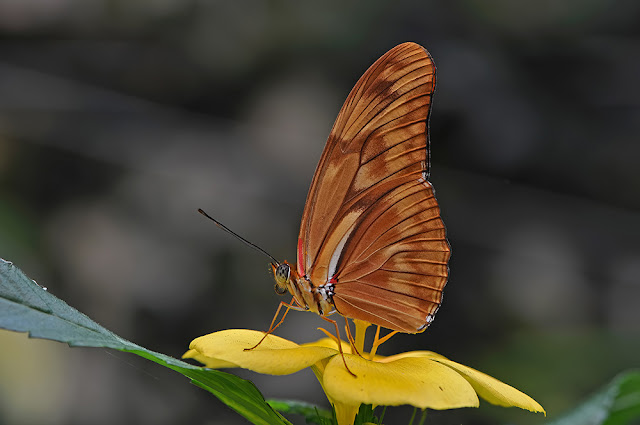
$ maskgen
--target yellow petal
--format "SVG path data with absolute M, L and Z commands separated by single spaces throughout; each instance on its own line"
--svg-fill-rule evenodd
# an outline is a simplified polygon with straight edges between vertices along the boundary
M 293 373 L 310 366 L 319 361 L 337 354 L 337 350 L 318 346 L 300 346 L 288 340 L 269 334 L 260 345 L 254 349 L 246 351 L 244 350 L 255 346 L 264 336 L 263 332 L 239 329 L 217 332 L 197 338 L 191 342 L 190 349 L 196 351 L 201 356 L 210 360 L 202 362 L 206 365 L 213 364 L 217 361 L 225 362 L 219 364 L 228 364 L 266 374 L 281 375 Z
M 238 367 L 238 365 L 236 364 L 218 359 L 206 357 L 197 351 L 190 348 L 182 357 L 184 359 L 193 359 L 205 365 L 205 367 L 213 369 L 230 368 Z
M 301 346 L 314 346 L 332 348 L 338 351 L 338 346 L 334 340 L 330 338 L 322 338 L 314 342 L 301 344 Z M 341 341 L 342 346 L 343 350 L 350 352 L 350 344 L 344 341 Z
M 453 368 L 464 376 L 482 398 L 493 404 L 504 406 L 514 406 L 534 412 L 539 412 L 546 413 L 542 406 L 532 398 L 520 391 L 490 376 L 464 365 L 457 363 L 445 358 L 438 358 L 433 360 Z
M 507 407 L 514 406 L 534 412 L 541 412 L 546 413 L 542 406 L 529 396 L 514 388 L 488 375 L 469 367 L 450 360 L 443 356 L 436 353 L 424 351 L 413 351 L 390 357 L 384 360 L 394 357 L 423 357 L 428 358 L 454 369 L 467 379 L 479 396 L 493 404 Z
M 325 390 L 330 397 L 345 404 L 354 405 L 366 404 L 381 405 L 397 405 L 408 404 L 421 408 L 444 409 L 464 407 L 477 407 L 479 403 L 476 393 L 468 381 L 453 369 L 425 357 L 410 357 L 384 363 L 366 360 L 356 355 L 344 355 L 349 368 L 356 376 L 355 379 L 345 368 L 341 356 L 334 356 L 327 364 L 323 377 Z
M 409 351 L 411 352 L 406 352 L 393 355 L 386 357 L 376 355 L 376 361 L 383 362 L 385 363 L 394 361 L 399 359 L 411 357 L 417 357 L 430 358 L 434 359 L 439 358 L 445 359 L 447 358 L 435 352 L 427 351 Z

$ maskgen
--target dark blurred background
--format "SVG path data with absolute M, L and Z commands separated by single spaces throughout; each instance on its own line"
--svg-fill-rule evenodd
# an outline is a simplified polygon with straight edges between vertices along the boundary
M 603 0 L 464 0 L 429 2 L 389 1 L 324 2 L 244 0 L 0 0 L 0 256 L 13 262 L 52 292 L 116 333 L 149 348 L 179 357 L 194 337 L 225 328 L 266 329 L 281 298 L 275 294 L 265 258 L 225 234 L 195 211 L 200 206 L 230 227 L 279 258 L 294 261 L 297 232 L 308 186 L 335 116 L 354 83 L 373 61 L 399 42 L 416 41 L 431 51 L 439 71 L 431 122 L 432 176 L 452 246 L 451 275 L 442 307 L 433 325 L 424 334 L 396 336 L 380 350 L 385 354 L 414 349 L 430 349 L 503 380 L 536 398 L 553 418 L 620 372 L 640 364 L 640 140 L 640 2 Z M 70 349 L 64 345 L 0 331 L 0 424 L 242 424 L 246 421 L 177 374 L 131 355 L 96 349 Z M 310 370 L 282 378 L 236 372 L 254 381 L 267 397 L 292 398 L 328 405 Z M 429 424 L 542 423 L 543 416 L 482 404 L 481 408 L 431 413 Z M 325 324 L 313 314 L 292 312 L 277 334 L 302 343 L 324 336 L 314 328 Z M 411 409 L 389 409 L 386 423 L 407 423 Z

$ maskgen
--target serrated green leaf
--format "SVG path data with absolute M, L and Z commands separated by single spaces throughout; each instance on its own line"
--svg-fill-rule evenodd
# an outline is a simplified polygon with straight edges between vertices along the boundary
M 632 370 L 620 374 L 586 401 L 575 409 L 559 418 L 548 423 L 548 425 L 628 425 L 640 423 L 640 371 Z
M 154 352 L 122 338 L 93 321 L 88 317 L 56 297 L 28 277 L 10 262 L 0 259 L 0 328 L 18 332 L 28 332 L 30 337 L 54 340 L 74 346 L 110 348 L 135 354 L 185 375 L 196 385 L 212 393 L 223 402 L 253 423 L 259 425 L 281 425 L 289 423 L 267 403 L 262 395 L 251 382 L 223 372 L 201 368 L 163 354 Z

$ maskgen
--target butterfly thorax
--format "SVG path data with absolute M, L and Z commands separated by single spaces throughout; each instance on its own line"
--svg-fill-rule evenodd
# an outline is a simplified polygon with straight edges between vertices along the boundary
M 295 301 L 302 309 L 311 311 L 323 316 L 327 316 L 335 312 L 335 306 L 333 301 L 334 287 L 332 283 L 315 286 L 307 276 L 301 276 L 285 261 L 277 266 L 272 266 L 276 282 L 275 289 L 278 294 L 282 294 L 287 291 L 294 297 Z

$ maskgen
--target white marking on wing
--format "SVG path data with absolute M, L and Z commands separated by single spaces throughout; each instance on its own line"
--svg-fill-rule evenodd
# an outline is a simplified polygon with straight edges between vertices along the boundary
M 353 211 L 346 216 L 344 220 L 350 221 L 353 223 L 342 238 L 336 247 L 335 251 L 333 253 L 329 263 L 328 270 L 327 282 L 330 282 L 336 274 L 338 263 L 339 261 L 345 246 L 348 241 L 351 234 L 355 228 L 355 223 L 357 218 L 361 213 L 360 209 L 357 211 Z M 353 216 L 357 216 L 354 218 Z

